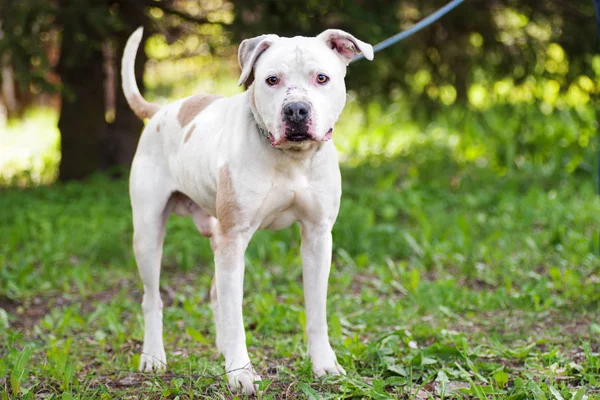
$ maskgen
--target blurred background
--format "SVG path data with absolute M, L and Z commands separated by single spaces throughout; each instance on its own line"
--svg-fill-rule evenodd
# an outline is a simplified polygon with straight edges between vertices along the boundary
M 148 99 L 162 103 L 198 92 L 237 93 L 237 45 L 242 39 L 269 32 L 285 35 L 314 35 L 329 27 L 345 29 L 371 45 L 409 27 L 444 4 L 441 0 L 407 1 L 250 1 L 126 0 L 84 1 L 10 0 L 0 5 L 0 52 L 2 92 L 0 98 L 0 184 L 22 186 L 52 183 L 57 180 L 83 179 L 96 172 L 124 173 L 130 164 L 143 124 L 129 111 L 120 87 L 119 64 L 126 38 L 138 26 L 145 26 L 144 51 L 137 55 L 139 84 Z M 592 1 L 498 0 L 470 0 L 427 29 L 378 54 L 374 62 L 361 61 L 352 65 L 346 78 L 351 97 L 335 139 L 345 163 L 418 154 L 417 163 L 440 158 L 461 166 L 474 165 L 502 175 L 512 171 L 538 169 L 544 178 L 576 174 L 593 180 L 596 143 L 596 118 L 592 99 L 599 91 L 600 62 Z
M 598 146 L 597 100 L 600 89 L 600 59 L 592 0 L 469 0 L 427 28 L 366 60 L 350 65 L 347 76 L 348 102 L 333 135 L 341 161 L 343 192 L 340 213 L 333 231 L 333 258 L 328 300 L 330 340 L 348 376 L 315 382 L 306 352 L 299 229 L 256 233 L 246 253 L 244 315 L 250 352 L 269 392 L 263 398 L 342 398 L 442 398 L 446 389 L 465 390 L 452 398 L 600 398 L 600 256 L 598 234 L 600 203 L 595 181 Z M 445 0 L 161 0 L 3 0 L 0 4 L 0 392 L 6 398 L 63 398 L 231 398 L 222 381 L 223 366 L 215 354 L 209 294 L 213 253 L 190 219 L 171 217 L 164 247 L 161 284 L 170 374 L 161 377 L 136 374 L 143 335 L 141 309 L 142 287 L 132 254 L 132 228 L 127 183 L 128 171 L 143 125 L 131 112 L 120 89 L 119 65 L 126 38 L 140 25 L 146 30 L 136 67 L 138 84 L 147 99 L 162 104 L 199 92 L 230 95 L 238 92 L 237 44 L 243 39 L 266 33 L 313 36 L 328 28 L 340 28 L 373 45 L 411 26 L 445 4 Z

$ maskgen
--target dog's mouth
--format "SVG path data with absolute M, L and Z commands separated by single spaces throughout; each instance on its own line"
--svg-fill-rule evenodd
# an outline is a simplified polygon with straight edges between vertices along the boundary
M 288 141 L 295 142 L 301 142 L 312 139 L 312 136 L 306 131 L 294 131 L 292 132 L 286 133 L 286 138 Z
M 317 140 L 309 131 L 304 129 L 300 130 L 288 129 L 286 132 L 284 140 L 289 142 L 300 143 L 305 142 L 311 140 Z M 332 138 L 333 128 L 330 128 L 326 133 L 323 138 L 319 139 L 320 141 L 324 142 L 328 141 Z M 272 135 L 268 135 L 272 145 L 276 146 L 279 143 L 275 143 L 275 140 Z
M 267 138 L 268 138 L 270 142 L 273 147 L 276 147 L 277 145 L 276 141 L 273 135 L 269 132 L 267 136 Z
M 309 132 L 310 128 L 309 121 L 293 122 L 287 121 L 285 124 L 285 138 L 287 141 L 296 142 L 296 143 L 306 141 L 314 138 Z
M 331 127 L 322 138 L 316 137 L 309 130 L 308 126 L 298 127 L 289 127 L 288 125 L 284 135 L 278 139 L 270 132 L 265 130 L 263 133 L 270 142 L 271 146 L 278 148 L 286 142 L 297 144 L 312 141 L 316 141 L 325 142 L 331 140 L 333 131 Z
M 332 138 L 333 128 L 330 128 L 325 135 L 321 140 L 324 141 L 328 141 Z

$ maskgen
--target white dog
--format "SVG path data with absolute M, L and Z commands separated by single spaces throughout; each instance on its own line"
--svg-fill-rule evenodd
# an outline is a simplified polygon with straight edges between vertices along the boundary
M 255 80 L 246 92 L 227 98 L 214 95 L 195 95 L 163 107 L 145 101 L 137 88 L 134 73 L 134 58 L 142 36 L 141 27 L 130 37 L 125 49 L 122 64 L 123 90 L 132 109 L 139 118 L 150 118 L 142 134 L 131 169 L 130 188 L 134 228 L 134 252 L 144 287 L 143 307 L 145 331 L 140 370 L 164 369 L 166 360 L 162 337 L 162 302 L 159 292 L 160 263 L 167 219 L 171 213 L 192 217 L 201 234 L 210 238 L 215 260 L 215 273 L 211 290 L 211 299 L 216 327 L 217 348 L 224 356 L 228 382 L 231 389 L 250 394 L 256 391 L 254 382 L 261 379 L 253 369 L 247 350 L 242 312 L 244 252 L 253 234 L 257 229 L 282 229 L 297 221 L 300 226 L 308 345 L 313 371 L 317 375 L 346 373 L 339 364 L 329 342 L 326 315 L 326 298 L 332 248 L 331 230 L 338 213 L 341 194 L 341 178 L 335 148 L 331 139 L 334 126 L 345 105 L 346 95 L 344 79 L 347 65 L 353 57 L 362 52 L 367 59 L 373 59 L 373 47 L 340 30 L 327 30 L 316 37 L 283 38 L 276 35 L 265 35 L 243 41 L 239 47 L 240 85 L 253 73 Z

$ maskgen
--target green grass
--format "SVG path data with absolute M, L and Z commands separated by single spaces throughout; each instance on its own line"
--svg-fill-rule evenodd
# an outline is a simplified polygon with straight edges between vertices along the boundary
M 545 118 L 530 109 L 513 110 L 522 124 L 507 120 L 507 109 L 478 114 L 454 108 L 425 123 L 401 112 L 372 108 L 363 116 L 350 114 L 350 120 L 336 130 L 343 153 L 344 195 L 334 234 L 334 264 L 330 280 L 328 307 L 331 342 L 348 376 L 314 379 L 306 351 L 298 228 L 259 233 L 254 238 L 246 256 L 244 314 L 250 355 L 263 379 L 261 398 L 375 398 L 600 399 L 600 264 L 598 239 L 600 202 L 594 188 L 592 139 L 581 145 L 582 136 L 594 137 L 590 127 L 595 117 L 591 110 L 568 110 Z M 197 233 L 192 222 L 175 216 L 170 220 L 165 246 L 162 281 L 168 373 L 159 376 L 137 373 L 142 336 L 141 285 L 131 251 L 132 228 L 126 182 L 98 176 L 86 182 L 1 191 L 0 196 L 0 392 L 6 398 L 208 398 L 231 398 L 214 345 L 214 331 L 208 294 L 213 266 L 208 242 Z M 507 123 L 516 132 L 504 132 Z M 573 138 L 564 133 L 576 128 Z

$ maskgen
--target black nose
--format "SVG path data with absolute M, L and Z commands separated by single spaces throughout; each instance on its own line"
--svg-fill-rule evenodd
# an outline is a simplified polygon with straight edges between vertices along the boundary
M 284 116 L 287 121 L 298 123 L 307 121 L 307 120 L 310 115 L 310 107 L 307 103 L 301 102 L 296 102 L 294 103 L 290 103 L 285 106 L 283 110 Z

